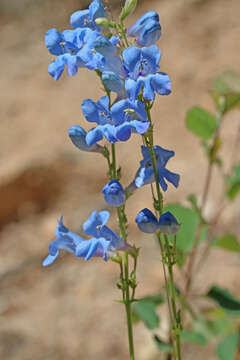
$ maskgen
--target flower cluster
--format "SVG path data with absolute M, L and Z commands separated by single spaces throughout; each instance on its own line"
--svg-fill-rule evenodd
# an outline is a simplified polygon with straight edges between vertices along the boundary
M 45 43 L 50 53 L 56 57 L 49 65 L 48 72 L 55 80 L 59 80 L 66 66 L 69 77 L 75 75 L 79 69 L 84 67 L 98 72 L 106 89 L 117 94 L 115 102 L 111 105 L 108 97 L 104 96 L 96 102 L 90 99 L 83 100 L 82 111 L 87 121 L 98 124 L 86 134 L 82 150 L 93 151 L 92 146 L 105 137 L 110 143 L 128 140 L 132 133 L 144 134 L 150 128 L 144 104 L 139 97 L 153 102 L 156 93 L 167 96 L 171 91 L 171 84 L 168 74 L 159 71 L 159 64 L 161 53 L 154 44 L 160 38 L 161 30 L 158 14 L 152 11 L 148 11 L 132 26 L 127 31 L 127 36 L 137 38 L 135 45 L 124 48 L 120 38 L 114 35 L 104 36 L 105 32 L 96 24 L 96 19 L 107 19 L 104 7 L 100 0 L 93 0 L 88 9 L 74 12 L 70 18 L 70 24 L 72 28 L 60 32 L 56 29 L 49 29 L 45 36 Z M 83 134 L 75 128 L 71 130 L 70 136 L 74 136 L 76 145 L 77 131 L 82 139 Z
M 78 235 L 68 230 L 63 224 L 63 217 L 60 218 L 56 230 L 56 239 L 49 244 L 49 255 L 43 260 L 43 266 L 47 266 L 53 263 L 59 254 L 59 248 L 73 254 L 77 257 L 87 260 L 94 256 L 97 257 L 101 257 L 106 261 L 109 257 L 114 256 L 115 251 L 126 250 L 131 246 L 127 243 L 108 227 L 106 225 L 110 215 L 108 211 L 102 211 L 100 212 L 94 211 L 83 225 L 83 229 L 86 235 L 90 236 L 91 238 L 87 240 L 84 239 Z
M 149 11 L 144 14 L 128 29 L 124 28 L 123 21 L 126 16 L 133 11 L 136 5 L 136 1 L 127 1 L 120 17 L 120 25 L 108 19 L 103 3 L 99 0 L 93 0 L 88 9 L 74 12 L 69 19 L 71 28 L 60 32 L 56 29 L 49 29 L 45 36 L 45 43 L 50 53 L 55 57 L 48 67 L 49 74 L 56 80 L 60 78 L 66 68 L 69 76 L 75 76 L 80 68 L 86 68 L 95 71 L 104 86 L 106 94 L 96 101 L 88 98 L 83 101 L 81 108 L 84 116 L 88 122 L 95 124 L 87 133 L 80 125 L 74 125 L 70 127 L 68 134 L 73 144 L 82 151 L 100 153 L 108 159 L 110 176 L 110 180 L 104 187 L 102 191 L 105 201 L 109 206 L 120 207 L 124 205 L 129 193 L 142 186 L 154 182 L 154 171 L 149 149 L 142 145 L 142 152 L 143 158 L 134 180 L 125 191 L 119 180 L 116 169 L 112 174 L 108 148 L 99 144 L 103 139 L 112 144 L 129 140 L 133 133 L 146 136 L 151 129 L 151 120 L 149 116 L 149 108 L 157 95 L 167 95 L 171 93 L 171 83 L 168 75 L 160 70 L 159 65 L 161 53 L 155 44 L 161 36 L 161 27 L 158 14 L 153 11 Z M 63 249 L 81 258 L 89 259 L 93 256 L 101 256 L 105 260 L 115 251 L 128 249 L 129 245 L 105 225 L 109 217 L 109 212 L 103 211 L 93 213 L 83 226 L 85 233 L 92 238 L 86 241 L 78 235 L 71 232 L 64 226 L 61 218 L 58 223 L 56 231 L 56 238 L 49 246 L 49 254 L 42 264 L 49 265 L 58 257 L 59 249 Z M 166 164 L 175 153 L 155 145 L 154 149 L 160 186 L 165 192 L 168 186 L 166 180 L 177 187 L 179 182 L 179 175 L 173 173 L 166 169 Z M 172 229 L 172 225 L 162 223 L 164 214 L 158 221 L 149 210 L 145 209 L 137 216 L 137 222 L 140 230 L 147 232 L 168 226 Z M 112 91 L 116 95 L 113 102 L 111 97 Z

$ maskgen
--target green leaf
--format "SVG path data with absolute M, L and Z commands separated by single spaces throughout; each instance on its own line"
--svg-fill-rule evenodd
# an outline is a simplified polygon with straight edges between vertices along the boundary
M 213 98 L 218 108 L 223 114 L 236 107 L 240 106 L 240 75 L 231 71 L 227 71 L 217 77 L 214 82 L 214 89 L 212 93 Z
M 231 71 L 227 71 L 217 76 L 214 82 L 214 88 L 220 95 L 224 95 L 232 93 L 238 94 L 239 93 L 240 95 L 240 76 L 238 73 Z
M 240 314 L 240 300 L 231 294 L 228 290 L 221 288 L 217 286 L 213 286 L 207 294 L 207 296 L 217 303 L 220 307 L 224 309 L 225 311 L 234 316 L 239 316 Z
M 217 357 L 218 355 L 219 360 L 234 360 L 235 358 L 236 353 L 239 347 L 239 335 L 238 333 L 234 333 L 230 335 L 229 335 L 226 337 L 224 339 L 221 343 L 218 344 L 216 351 Z
M 240 245 L 235 235 L 226 234 L 216 240 L 213 245 L 230 251 L 235 252 L 240 252 Z
M 180 224 L 180 229 L 177 235 L 177 248 L 181 251 L 185 253 L 190 251 L 193 247 L 194 239 L 197 227 L 199 221 L 199 217 L 194 210 L 183 206 L 179 204 L 171 204 L 164 207 L 164 211 L 170 211 L 176 218 Z M 204 239 L 206 234 L 206 229 L 202 234 L 202 240 Z
M 165 298 L 163 294 L 161 293 L 157 293 L 159 294 L 144 296 L 146 297 L 141 298 L 140 301 L 147 300 L 145 301 L 149 301 L 155 304 L 155 306 L 157 306 L 163 304 L 165 302 Z
M 189 342 L 198 344 L 204 346 L 207 344 L 207 340 L 204 335 L 199 332 L 195 331 L 190 331 L 182 330 L 181 335 L 181 340 L 184 342 Z
M 206 340 L 206 341 L 210 341 L 223 334 L 225 335 L 229 330 L 231 325 L 233 325 L 231 323 L 226 316 L 225 312 L 225 316 L 223 316 L 219 318 L 212 319 L 208 319 L 201 317 L 196 319 L 194 323 L 194 331 L 203 335 Z
M 232 176 L 228 176 L 226 179 L 227 185 L 228 187 L 226 193 L 230 200 L 234 200 L 240 191 L 240 165 L 236 165 L 238 166 L 235 166 L 234 171 Z
M 154 336 L 154 340 L 159 350 L 165 352 L 172 353 L 173 350 L 171 345 L 164 342 L 156 335 Z
M 159 325 L 159 318 L 156 312 L 155 305 L 152 301 L 144 300 L 140 300 L 132 304 L 132 311 L 134 315 L 141 319 L 150 330 L 152 330 L 158 327 Z
M 213 135 L 216 129 L 217 125 L 217 120 L 215 116 L 203 109 L 199 107 L 193 107 L 187 112 L 186 123 L 187 128 L 196 135 L 197 135 L 203 139 L 207 140 L 211 138 Z

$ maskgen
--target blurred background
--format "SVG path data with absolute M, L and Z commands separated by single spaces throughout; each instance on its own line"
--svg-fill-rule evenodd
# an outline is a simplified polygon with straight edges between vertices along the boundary
M 0 181 L 0 358 L 11 360 L 80 360 L 107 359 L 122 360 L 128 358 L 127 338 L 124 308 L 116 301 L 121 295 L 115 284 L 118 277 L 118 267 L 113 263 L 95 259 L 87 262 L 63 254 L 50 268 L 42 268 L 41 263 L 48 252 L 48 242 L 53 240 L 57 219 L 63 214 L 66 225 L 73 231 L 81 232 L 81 225 L 93 210 L 107 208 L 100 191 L 106 182 L 106 162 L 98 155 L 83 153 L 74 148 L 67 135 L 68 128 L 76 123 L 89 128 L 81 113 L 81 102 L 87 97 L 97 100 L 103 94 L 93 72 L 82 70 L 73 79 L 64 75 L 57 83 L 47 74 L 47 67 L 52 58 L 43 44 L 46 30 L 55 27 L 61 31 L 69 27 L 69 17 L 72 12 L 87 7 L 90 2 L 83 0 L 0 0 L 1 66 Z M 153 112 L 157 143 L 167 149 L 175 150 L 176 156 L 169 162 L 169 169 L 182 175 L 179 190 L 169 187 L 166 197 L 167 202 L 181 201 L 184 205 L 186 195 L 195 192 L 200 196 L 206 171 L 206 161 L 198 140 L 185 129 L 184 121 L 186 112 L 192 105 L 201 105 L 214 112 L 214 106 L 208 93 L 214 77 L 223 71 L 231 69 L 239 72 L 240 40 L 240 2 L 236 0 L 170 0 L 146 1 L 140 0 L 136 14 L 128 21 L 129 25 L 145 11 L 151 9 L 159 12 L 163 33 L 159 43 L 162 53 L 161 70 L 169 74 L 173 84 L 173 93 L 167 97 L 158 97 Z M 144 207 L 151 206 L 150 189 L 145 187 L 131 198 L 127 207 L 130 223 L 130 238 L 142 249 L 138 275 L 139 285 L 137 294 L 141 296 L 161 290 L 163 282 L 160 273 L 160 257 L 151 238 L 145 238 L 138 232 L 134 222 L 135 214 Z M 240 296 L 239 257 L 214 250 L 202 272 L 198 274 L 194 287 L 196 292 L 207 288 L 210 282 L 233 289 L 236 295 Z M 134 135 L 128 143 L 117 144 L 119 164 L 123 164 L 123 184 L 127 186 L 134 176 L 140 159 L 140 137 Z M 159 360 L 159 354 L 143 324 L 138 324 L 135 330 L 137 360 Z M 231 158 L 233 141 L 240 118 L 240 111 L 232 111 L 227 117 L 223 128 L 224 138 L 223 150 L 226 161 Z M 223 215 L 221 227 L 237 234 L 240 230 L 239 201 Z M 185 347 L 186 360 L 193 358 L 216 360 L 212 346 L 205 348 L 196 345 Z M 216 209 L 218 194 L 223 186 L 216 171 L 216 181 L 212 188 L 206 212 L 209 216 Z M 119 10 L 121 1 L 109 0 L 115 15 Z M 240 144 L 236 153 L 240 160 Z

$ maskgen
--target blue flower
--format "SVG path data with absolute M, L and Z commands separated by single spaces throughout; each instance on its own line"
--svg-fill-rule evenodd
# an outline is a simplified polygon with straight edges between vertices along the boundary
M 86 142 L 86 136 L 87 134 L 85 130 L 81 127 L 77 125 L 73 125 L 75 126 L 71 126 L 68 131 L 68 134 L 73 144 L 78 148 L 83 151 L 92 152 L 96 152 L 103 153 L 104 149 L 103 147 L 97 144 L 95 144 L 92 146 L 88 146 Z
M 101 257 L 106 261 L 110 256 L 114 256 L 116 251 L 126 250 L 132 247 L 121 238 L 113 231 L 105 225 L 108 220 L 110 215 L 108 211 L 102 211 L 100 212 L 94 211 L 83 225 L 83 229 L 87 235 L 92 236 L 89 240 L 85 240 L 78 235 L 69 231 L 63 224 L 61 216 L 56 229 L 56 239 L 49 244 L 49 255 L 43 260 L 43 266 L 47 266 L 53 263 L 59 255 L 59 249 L 67 251 L 75 255 L 76 257 L 88 260 L 92 257 Z
M 45 44 L 51 54 L 56 55 L 60 55 L 64 53 L 63 48 L 61 44 L 63 40 L 62 34 L 56 29 L 55 28 L 47 31 L 45 35 Z
M 75 12 L 71 15 L 70 19 L 70 23 L 73 28 L 86 28 L 86 27 L 99 30 L 98 26 L 96 25 L 95 20 L 100 17 L 105 17 L 105 12 L 104 5 L 101 1 L 97 0 L 93 0 L 90 5 L 89 9 L 81 10 Z
M 118 207 L 124 204 L 124 203 L 126 199 L 125 192 L 121 184 L 116 180 L 111 180 L 110 182 L 105 185 L 102 191 L 103 195 L 104 193 L 104 198 L 108 205 Z
M 136 218 L 136 222 L 140 231 L 144 232 L 145 233 L 154 233 L 158 230 L 159 226 L 157 218 L 155 216 L 149 209 L 145 208 L 139 212 Z
M 175 235 L 179 230 L 180 225 L 179 224 L 174 216 L 169 212 L 167 212 L 161 215 L 159 220 L 159 222 L 155 216 L 149 209 L 145 208 L 139 212 L 136 218 L 136 222 L 140 231 L 144 232 L 145 233 L 154 233 L 158 230 L 167 235 Z
M 113 253 L 118 250 L 125 250 L 131 247 L 128 243 L 127 243 L 120 237 L 116 233 L 106 226 L 106 224 L 109 218 L 110 214 L 108 211 L 99 211 L 101 212 L 94 211 L 83 225 L 83 229 L 85 233 L 89 236 L 93 236 L 96 238 L 105 238 L 110 244 L 108 250 L 109 252 Z
M 161 188 L 165 191 L 167 190 L 168 186 L 165 180 L 166 180 L 173 184 L 177 189 L 179 182 L 180 176 L 166 169 L 166 165 L 169 159 L 175 155 L 174 151 L 164 149 L 159 146 L 154 146 L 154 150 L 156 158 L 157 169 L 158 173 L 158 178 Z M 144 185 L 153 183 L 155 180 L 151 157 L 150 152 L 148 148 L 142 145 L 141 149 L 143 157 L 143 160 L 140 161 L 140 166 L 135 177 L 135 181 L 136 187 L 140 188 L 140 187 Z
M 136 21 L 136 23 L 130 27 L 127 31 L 127 35 L 131 37 L 138 37 L 136 43 L 141 46 L 148 46 L 152 45 L 157 41 L 158 41 L 161 35 L 161 26 L 159 22 L 159 17 L 157 13 L 153 11 L 149 11 L 145 13 Z
M 171 91 L 171 83 L 169 77 L 166 73 L 161 72 L 157 72 L 159 68 L 158 62 L 160 61 L 161 53 L 155 45 L 151 45 L 153 46 L 147 47 L 139 48 L 132 46 L 128 48 L 123 51 L 123 59 L 124 65 L 128 73 L 125 83 L 126 92 L 131 100 L 135 100 L 138 96 L 142 88 L 143 90 L 143 97 L 148 100 L 153 101 L 155 97 L 155 92 L 161 95 L 168 95 Z
M 76 74 L 79 68 L 85 67 L 91 70 L 100 69 L 104 70 L 105 57 L 94 49 L 94 43 L 99 35 L 99 33 L 88 28 L 78 28 L 74 30 L 66 30 L 60 33 L 55 29 L 52 29 L 47 32 L 45 38 L 45 43 L 51 54 L 58 55 L 56 59 L 51 62 L 48 69 L 49 74 L 57 81 L 67 65 L 68 75 L 72 76 Z
M 59 249 L 62 249 L 71 253 L 75 254 L 77 246 L 81 243 L 84 239 L 80 237 L 80 236 L 69 231 L 63 224 L 63 217 L 61 217 L 59 221 L 57 226 L 55 236 L 56 234 L 56 239 L 49 244 L 49 255 L 45 258 L 43 262 L 43 266 L 47 266 L 51 264 L 55 261 L 59 254 Z
M 82 111 L 86 119 L 90 122 L 95 122 L 99 125 L 89 131 L 86 137 L 86 143 L 90 146 L 103 139 L 103 135 L 110 143 L 114 143 L 118 141 L 127 141 L 130 137 L 132 132 L 142 134 L 147 131 L 150 123 L 147 120 L 147 115 L 145 109 L 144 104 L 137 100 L 132 102 L 128 99 L 117 101 L 109 110 L 109 98 L 105 95 L 96 103 L 90 99 L 84 100 L 82 104 Z
M 161 232 L 167 235 L 174 235 L 179 231 L 180 225 L 177 221 L 173 214 L 169 213 L 171 212 L 166 212 L 160 216 L 159 223 L 159 228 Z

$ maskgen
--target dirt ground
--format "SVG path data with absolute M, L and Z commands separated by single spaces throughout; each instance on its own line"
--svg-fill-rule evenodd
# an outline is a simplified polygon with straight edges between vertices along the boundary
M 4 360 L 104 360 L 122 360 L 128 358 L 125 316 L 123 309 L 116 301 L 121 296 L 115 285 L 119 272 L 115 264 L 98 260 L 85 262 L 64 254 L 51 268 L 41 268 L 41 261 L 47 253 L 48 242 L 53 239 L 57 219 L 63 213 L 66 225 L 74 231 L 80 231 L 83 222 L 93 210 L 107 208 L 100 192 L 106 181 L 106 163 L 97 155 L 83 153 L 73 147 L 67 135 L 68 128 L 77 123 L 89 128 L 81 113 L 81 103 L 87 96 L 96 100 L 103 94 L 96 84 L 95 74 L 82 69 L 76 77 L 69 78 L 65 75 L 55 83 L 46 71 L 51 58 L 43 43 L 45 30 L 55 27 L 61 30 L 68 27 L 68 18 L 72 12 L 86 5 L 88 1 L 26 0 L 0 0 L 1 53 L 0 60 L 1 73 L 0 174 L 0 258 L 0 358 Z M 166 202 L 184 201 L 186 195 L 195 191 L 200 196 L 207 166 L 198 140 L 185 129 L 184 122 L 186 111 L 193 105 L 201 105 L 210 110 L 215 110 L 208 92 L 213 78 L 222 71 L 232 69 L 239 72 L 240 40 L 240 2 L 236 0 L 174 0 L 140 1 L 136 18 L 144 11 L 151 9 L 159 12 L 163 31 L 159 44 L 162 53 L 161 70 L 170 74 L 173 85 L 173 93 L 167 97 L 158 97 L 153 112 L 156 131 L 156 142 L 164 148 L 175 150 L 176 155 L 168 167 L 182 176 L 179 189 L 170 188 L 166 195 Z M 128 204 L 130 238 L 142 249 L 138 274 L 139 284 L 137 292 L 139 296 L 161 290 L 163 281 L 159 263 L 160 258 L 153 241 L 146 239 L 137 231 L 134 221 L 137 211 L 151 205 L 150 193 L 147 187 L 130 199 Z M 226 286 L 240 296 L 239 257 L 214 250 L 201 274 L 197 274 L 196 289 L 205 289 L 212 283 Z M 127 185 L 132 179 L 138 166 L 141 139 L 134 135 L 130 142 L 117 145 L 119 164 L 123 164 L 123 184 Z M 135 327 L 136 359 L 141 360 L 161 359 L 145 326 L 140 324 Z M 232 156 L 232 146 L 240 119 L 240 111 L 234 111 L 227 116 L 223 129 L 224 139 L 223 152 L 228 163 Z M 235 205 L 223 215 L 221 226 L 229 231 L 237 234 L 240 229 L 239 216 L 240 201 L 236 201 Z M 184 348 L 184 360 L 216 359 L 213 345 L 207 348 L 188 346 Z M 214 172 L 216 180 L 212 188 L 206 212 L 209 217 L 217 206 L 218 194 L 222 187 L 218 172 Z M 239 144 L 235 156 L 240 160 Z M 115 9 L 118 2 L 110 0 Z M 163 311 L 163 328 L 166 316 Z

